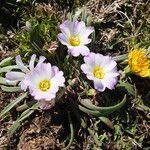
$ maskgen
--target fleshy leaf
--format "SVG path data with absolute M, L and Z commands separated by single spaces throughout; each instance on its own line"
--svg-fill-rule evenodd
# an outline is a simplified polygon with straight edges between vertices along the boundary
M 124 55 L 121 55 L 113 57 L 113 60 L 118 61 L 122 61 L 126 59 L 127 59 L 128 54 L 127 56 L 127 54 L 122 54 Z
M 7 84 L 6 79 L 2 77 L 0 77 L 0 84 Z
M 113 113 L 113 112 L 118 110 L 125 104 L 126 100 L 126 95 L 125 95 L 122 101 L 119 103 L 113 106 L 105 107 L 100 107 L 93 105 L 89 99 L 81 99 L 80 101 L 82 105 L 88 108 L 89 112 L 90 113 L 94 115 L 97 114 L 101 114 L 101 116 L 109 115 L 109 114 Z
M 0 73 L 12 71 L 10 70 L 14 69 L 18 69 L 18 66 L 16 65 L 11 65 L 13 66 L 8 66 L 1 68 L 0 69 Z
M 10 134 L 8 135 L 12 135 L 18 128 L 20 128 L 21 125 L 23 121 L 27 118 L 38 108 L 39 104 L 37 103 L 35 104 L 30 108 L 24 111 L 21 115 L 14 123 L 10 128 L 8 133 Z
M 94 115 L 95 116 L 99 116 L 97 117 L 102 116 L 104 116 L 98 111 L 92 110 L 84 107 L 80 105 L 78 105 L 79 109 L 84 112 L 88 114 Z
M 6 63 L 12 60 L 14 58 L 11 57 L 9 57 L 5 59 L 0 62 L 0 66 L 4 66 L 5 64 Z
M 99 119 L 109 127 L 109 128 L 114 129 L 114 127 L 112 123 L 108 118 L 104 117 L 99 117 Z
M 87 11 L 86 7 L 83 7 L 82 9 L 82 13 L 81 20 L 85 22 L 86 22 L 87 17 L 88 15 L 87 16 Z
M 121 88 L 122 86 L 123 90 L 125 90 L 130 94 L 134 96 L 135 94 L 134 86 L 131 84 L 123 82 L 119 82 L 121 83 L 116 86 Z
M 27 109 L 32 107 L 37 101 L 36 100 L 32 100 L 28 102 L 25 102 L 25 103 L 21 105 L 16 108 L 17 111 L 23 111 Z
M 0 118 L 6 114 L 8 111 L 9 113 L 9 109 L 10 110 L 17 104 L 22 100 L 27 97 L 28 93 L 27 95 L 27 92 L 23 94 L 14 100 L 9 103 L 0 113 Z
M 3 91 L 8 92 L 16 92 L 21 91 L 21 89 L 18 85 L 18 87 L 13 87 L 3 86 L 2 84 L 1 88 Z

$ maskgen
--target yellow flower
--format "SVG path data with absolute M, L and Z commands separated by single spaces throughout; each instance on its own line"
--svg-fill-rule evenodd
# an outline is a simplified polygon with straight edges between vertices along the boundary
M 137 48 L 139 49 L 134 49 L 134 50 L 129 52 L 128 57 L 128 62 L 131 72 L 139 76 L 144 77 L 150 77 L 150 59 L 149 59 L 145 50 L 141 48 Z

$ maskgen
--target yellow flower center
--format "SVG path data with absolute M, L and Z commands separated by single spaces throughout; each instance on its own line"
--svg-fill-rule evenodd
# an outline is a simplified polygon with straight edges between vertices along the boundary
M 69 40 L 70 40 L 70 44 L 73 46 L 79 46 L 80 45 L 80 41 L 79 37 L 75 36 L 71 36 Z
M 94 66 L 93 73 L 94 77 L 99 79 L 103 79 L 105 75 L 105 73 L 104 69 L 98 66 L 96 66 L 95 68 Z
M 49 88 L 50 90 L 51 84 L 49 80 L 48 80 L 44 80 L 40 82 L 39 85 L 39 89 L 44 92 L 46 92 Z
M 148 58 L 145 50 L 140 48 L 138 49 L 134 49 L 134 50 L 129 52 L 128 57 L 128 63 L 130 67 L 131 72 L 133 72 L 133 73 L 142 77 L 146 77 L 150 76 L 150 62 L 149 58 Z

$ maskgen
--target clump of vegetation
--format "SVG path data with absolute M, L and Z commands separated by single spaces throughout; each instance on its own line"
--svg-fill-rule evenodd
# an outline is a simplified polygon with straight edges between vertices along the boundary
M 150 97 L 149 88 L 150 67 L 149 34 L 149 23 L 148 2 L 116 1 L 103 1 L 99 0 L 79 1 L 56 1 L 52 3 L 37 1 L 32 2 L 27 0 L 15 2 L 3 2 L 0 11 L 4 11 L 4 16 L 0 16 L 1 26 L 0 34 L 2 35 L 0 44 L 1 48 L 0 77 L 1 96 L 0 105 L 0 117 L 1 127 L 0 144 L 2 149 L 68 149 L 146 149 L 149 145 L 149 127 L 148 123 L 149 115 Z M 7 22 L 4 18 L 9 14 L 10 20 Z M 85 6 L 81 7 L 84 2 Z

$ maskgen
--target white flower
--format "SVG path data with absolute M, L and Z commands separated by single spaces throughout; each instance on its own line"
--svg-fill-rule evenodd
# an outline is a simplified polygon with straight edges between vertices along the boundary
M 58 67 L 54 66 L 50 66 L 52 65 L 49 63 L 43 63 L 40 65 L 36 66 L 31 73 L 27 75 L 26 81 L 27 81 L 29 87 L 29 91 L 32 96 L 37 100 L 42 100 L 49 101 L 55 98 L 56 96 L 57 91 L 58 93 L 59 87 L 65 86 L 64 85 L 65 79 L 62 71 L 59 71 Z
M 88 47 L 84 45 L 86 45 L 89 44 L 91 41 L 92 40 L 87 37 L 95 30 L 91 27 L 86 27 L 84 22 L 82 21 L 81 20 L 80 22 L 76 20 L 72 22 L 70 21 L 66 21 L 60 25 L 60 29 L 62 33 L 58 34 L 58 38 L 60 42 L 68 47 L 68 53 L 75 57 L 79 56 L 80 54 L 84 56 L 88 54 L 90 52 Z
M 85 63 L 81 65 L 81 68 L 82 70 L 86 75 L 89 80 L 93 80 L 94 82 L 94 88 L 101 92 L 105 90 L 107 86 L 108 89 L 114 89 L 115 86 L 117 82 L 117 77 L 119 74 L 116 67 L 117 63 L 110 57 L 108 56 L 104 56 L 100 54 L 90 53 L 88 56 L 84 57 L 84 61 Z

